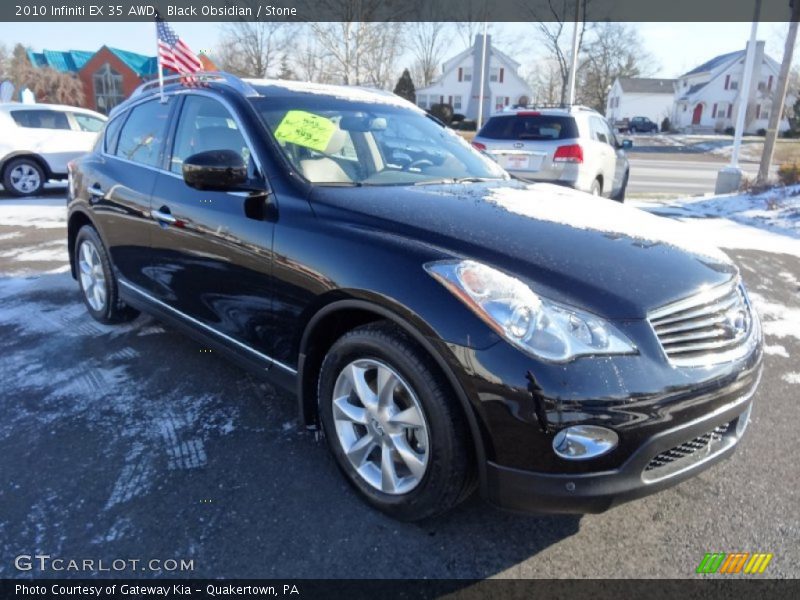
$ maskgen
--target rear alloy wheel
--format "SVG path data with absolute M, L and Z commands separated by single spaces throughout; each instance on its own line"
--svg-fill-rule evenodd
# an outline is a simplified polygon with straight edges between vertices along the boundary
M 20 158 L 9 161 L 5 168 L 3 175 L 3 184 L 6 191 L 15 196 L 32 196 L 40 193 L 44 186 L 45 180 L 45 175 L 43 170 L 37 162 L 28 158 Z
M 612 199 L 621 203 L 624 202 L 627 187 L 629 178 L 629 173 L 630 172 L 626 171 L 621 186 L 619 190 L 612 198 Z
M 407 521 L 419 520 L 448 510 L 473 492 L 475 480 L 472 466 L 470 436 L 461 407 L 440 375 L 429 367 L 431 358 L 401 330 L 386 322 L 358 328 L 346 334 L 333 344 L 322 364 L 318 392 L 320 417 L 329 446 L 341 470 L 366 501 L 394 518 Z
M 602 193 L 602 185 L 599 179 L 595 179 L 592 184 L 590 189 L 590 193 L 595 196 L 600 196 Z
M 93 318 L 102 323 L 109 324 L 122 322 L 131 320 L 137 316 L 138 312 L 119 301 L 117 283 L 112 270 L 109 259 L 98 233 L 91 225 L 85 225 L 79 231 L 76 239 L 74 256 L 75 264 L 75 270 L 86 308 Z

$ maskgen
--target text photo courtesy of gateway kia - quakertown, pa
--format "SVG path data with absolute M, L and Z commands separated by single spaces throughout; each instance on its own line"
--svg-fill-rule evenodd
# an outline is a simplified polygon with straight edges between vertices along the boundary
M 0 6 L 0 598 L 208 598 L 247 597 L 361 598 L 524 597 L 560 592 L 601 599 L 661 593 L 665 597 L 793 597 L 800 593 L 797 426 L 800 414 L 800 57 L 795 53 L 800 3 L 786 0 L 711 0 L 701 3 L 618 0 L 438 0 L 163 1 L 115 4 L 42 0 Z

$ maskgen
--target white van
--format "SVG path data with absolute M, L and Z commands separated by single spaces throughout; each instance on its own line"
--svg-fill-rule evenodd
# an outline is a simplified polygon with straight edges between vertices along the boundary
M 46 181 L 53 179 L 65 179 L 67 175 L 67 163 L 87 152 L 91 149 L 98 134 L 107 119 L 104 115 L 86 109 L 62 105 L 3 103 L 0 107 L 0 179 L 6 191 L 16 196 L 35 195 L 41 191 Z

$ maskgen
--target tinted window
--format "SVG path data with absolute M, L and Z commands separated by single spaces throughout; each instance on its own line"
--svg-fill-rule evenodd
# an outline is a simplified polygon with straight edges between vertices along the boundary
M 573 118 L 566 116 L 538 115 L 504 115 L 491 117 L 478 135 L 487 139 L 508 140 L 557 140 L 570 139 L 579 137 L 577 127 Z
M 245 162 L 249 161 L 250 153 L 244 138 L 231 114 L 222 104 L 215 100 L 204 96 L 188 96 L 185 101 L 181 113 L 169 168 L 176 173 L 181 173 L 183 163 L 186 158 L 196 153 L 212 150 L 232 150 L 241 155 Z
M 66 114 L 61 112 L 49 110 L 16 110 L 11 112 L 12 117 L 19 127 L 34 128 L 57 129 L 67 130 L 71 129 Z
M 107 153 L 114 154 L 117 136 L 124 121 L 124 116 L 119 116 L 107 122 L 104 135 L 105 145 L 105 150 Z
M 104 122 L 103 120 L 93 116 L 80 113 L 72 113 L 81 131 L 88 132 L 98 132 L 102 129 Z
M 612 134 L 606 122 L 602 119 L 593 116 L 590 120 L 590 126 L 592 138 L 598 141 L 609 144 L 612 142 Z
M 170 105 L 154 100 L 133 108 L 121 131 L 115 154 L 120 157 L 150 166 L 157 166 L 165 135 Z

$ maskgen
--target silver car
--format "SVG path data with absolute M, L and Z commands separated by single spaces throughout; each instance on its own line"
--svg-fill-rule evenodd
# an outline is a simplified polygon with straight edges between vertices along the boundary
M 624 198 L 629 175 L 629 164 L 624 150 L 632 146 L 630 140 L 619 141 L 604 117 L 588 107 L 574 106 L 566 108 L 521 108 L 509 109 L 491 116 L 473 140 L 473 146 L 487 153 L 511 174 L 526 179 L 565 185 L 597 195 L 601 195 L 622 202 Z

